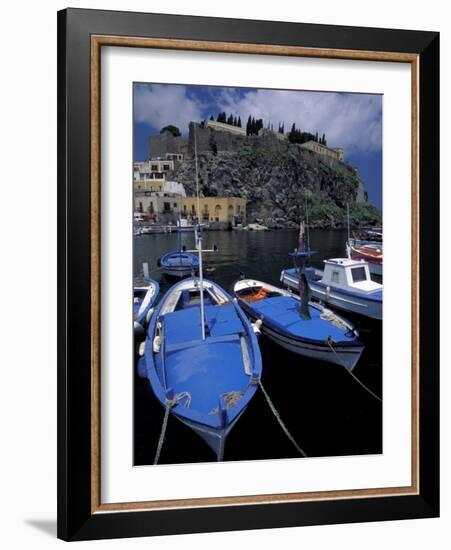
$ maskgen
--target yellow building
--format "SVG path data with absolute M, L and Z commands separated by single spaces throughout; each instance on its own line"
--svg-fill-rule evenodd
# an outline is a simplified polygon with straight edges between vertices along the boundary
M 220 222 L 231 223 L 233 225 L 246 223 L 246 199 L 235 197 L 202 197 L 199 199 L 200 207 L 200 219 L 204 222 Z M 189 218 L 193 219 L 198 217 L 197 212 L 197 197 L 184 197 L 182 200 L 182 206 L 181 213 L 184 218 Z

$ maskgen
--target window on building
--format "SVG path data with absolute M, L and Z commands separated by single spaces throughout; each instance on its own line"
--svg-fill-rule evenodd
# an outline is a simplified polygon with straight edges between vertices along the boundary
M 177 208 L 177 203 L 173 203 L 173 207 L 176 208 Z
M 334 270 L 332 273 L 331 282 L 335 283 L 339 283 L 340 281 L 340 275 L 339 271 Z
M 169 202 L 164 202 L 164 212 L 166 212 L 166 213 L 171 211 L 170 204 Z
M 163 170 L 167 171 L 170 170 L 170 165 L 168 164 L 164 164 L 163 166 Z
M 154 172 L 158 172 L 159 168 L 157 164 L 152 164 L 151 166 L 151 170 Z
M 183 206 L 183 211 L 186 215 L 187 210 L 187 206 L 185 203 Z
M 143 210 L 143 206 L 142 202 L 139 202 L 139 212 L 141 212 L 142 214 Z
M 153 201 L 150 201 L 149 208 L 149 212 L 152 213 L 154 212 L 154 208 Z

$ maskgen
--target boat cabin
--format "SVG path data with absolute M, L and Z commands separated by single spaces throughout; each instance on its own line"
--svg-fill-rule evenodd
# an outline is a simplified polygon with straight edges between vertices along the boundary
M 326 285 L 336 288 L 347 289 L 354 289 L 367 292 L 380 289 L 380 284 L 372 280 L 370 275 L 369 266 L 367 262 L 363 260 L 356 260 L 345 258 L 332 259 L 324 260 L 324 270 L 321 282 Z

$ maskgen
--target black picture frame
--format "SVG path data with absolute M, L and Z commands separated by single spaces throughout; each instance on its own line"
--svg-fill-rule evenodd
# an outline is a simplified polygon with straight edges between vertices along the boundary
M 76 9 L 69 9 L 58 12 L 58 375 L 58 537 L 65 540 L 75 540 L 191 533 L 434 517 L 439 515 L 439 33 L 430 32 L 229 19 Z M 419 490 L 417 495 L 389 496 L 210 507 L 92 513 L 91 371 L 92 335 L 91 320 L 91 94 L 91 35 L 102 35 L 277 45 L 350 51 L 395 52 L 418 55 L 419 143 L 419 370 Z

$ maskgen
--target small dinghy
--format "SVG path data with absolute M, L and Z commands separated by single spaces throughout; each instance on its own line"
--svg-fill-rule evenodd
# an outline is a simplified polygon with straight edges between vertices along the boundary
M 189 276 L 193 273 L 197 272 L 199 265 L 198 257 L 193 253 L 179 249 L 181 250 L 169 252 L 161 257 L 158 262 L 158 265 L 162 267 L 164 274 L 170 277 L 181 278 Z
M 324 260 L 324 271 L 306 267 L 304 271 L 311 295 L 325 304 L 344 311 L 353 313 L 373 319 L 382 320 L 383 285 L 371 280 L 368 263 L 362 260 L 358 261 L 344 258 Z M 285 286 L 297 290 L 299 286 L 299 272 L 298 267 L 281 271 L 281 280 Z
M 148 378 L 155 395 L 165 409 L 197 433 L 215 453 L 218 461 L 223 459 L 226 437 L 248 405 L 258 387 L 261 375 L 262 365 L 258 343 L 253 328 L 242 310 L 220 286 L 212 281 L 203 279 L 201 237 L 195 233 L 199 254 L 199 278 L 195 277 L 181 281 L 172 286 L 161 300 L 152 317 L 148 330 L 148 334 L 138 367 L 140 375 Z M 164 428 L 160 440 L 161 444 L 164 439 Z M 161 445 L 155 459 L 157 463 Z
M 152 307 L 159 293 L 159 283 L 147 276 L 143 276 L 142 278 L 134 278 L 134 291 L 133 310 L 134 328 L 135 334 L 143 334 L 152 314 Z
M 364 346 L 358 339 L 358 333 L 349 322 L 320 304 L 308 302 L 308 314 L 310 318 L 303 318 L 300 313 L 302 306 L 300 298 L 290 292 L 267 283 L 252 279 L 244 279 L 236 282 L 234 286 L 234 292 L 241 306 L 248 315 L 259 327 L 262 333 L 281 346 L 286 349 L 300 355 L 341 365 L 352 371 L 363 352 Z

